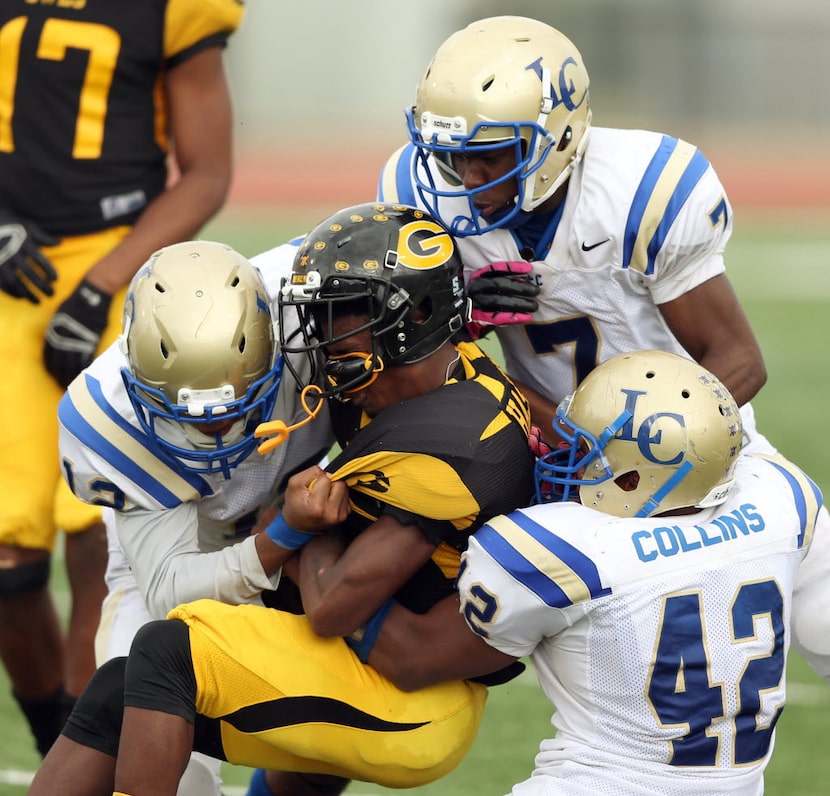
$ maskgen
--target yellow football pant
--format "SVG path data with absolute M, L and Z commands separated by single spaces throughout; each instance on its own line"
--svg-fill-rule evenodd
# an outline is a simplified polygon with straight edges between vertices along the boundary
M 58 246 L 44 249 L 59 274 L 52 297 L 43 297 L 38 305 L 0 293 L 0 360 L 3 364 L 3 376 L 0 380 L 0 416 L 4 418 L 4 430 L 0 438 L 0 490 L 4 496 L 0 504 L 0 543 L 35 549 L 52 550 L 57 527 L 70 532 L 83 530 L 100 519 L 100 508 L 84 504 L 72 495 L 59 472 L 57 407 L 63 392 L 43 366 L 43 349 L 46 329 L 53 314 L 79 283 L 87 271 L 98 259 L 117 245 L 129 231 L 129 227 L 119 227 L 90 235 L 64 238 Z M 121 327 L 121 314 L 126 288 L 114 297 L 109 316 L 109 324 L 98 351 L 115 341 Z
M 175 608 L 168 616 L 188 623 L 197 688 L 197 712 L 208 717 L 221 719 L 222 744 L 227 759 L 234 764 L 267 769 L 331 774 L 395 788 L 411 788 L 436 780 L 451 771 L 467 753 L 477 733 L 487 695 L 485 686 L 465 681 L 453 681 L 410 693 L 400 691 L 368 665 L 362 664 L 342 639 L 317 637 L 306 618 L 259 606 L 231 606 L 210 600 L 201 600 Z

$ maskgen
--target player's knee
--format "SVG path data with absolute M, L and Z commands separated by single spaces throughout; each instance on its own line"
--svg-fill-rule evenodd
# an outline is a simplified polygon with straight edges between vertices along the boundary
M 48 552 L 43 551 L 43 556 L 26 562 L 12 563 L 12 566 L 0 568 L 0 600 L 6 600 L 46 588 L 49 580 L 51 556 Z
M 192 723 L 195 719 L 196 680 L 191 657 L 189 630 L 186 624 L 177 620 L 155 620 L 144 625 L 137 633 L 132 644 L 125 674 L 125 705 L 180 715 Z
M 114 757 L 117 753 L 123 715 L 125 658 L 121 657 L 106 662 L 96 671 L 85 690 L 77 700 L 64 728 L 63 734 L 75 741 Z

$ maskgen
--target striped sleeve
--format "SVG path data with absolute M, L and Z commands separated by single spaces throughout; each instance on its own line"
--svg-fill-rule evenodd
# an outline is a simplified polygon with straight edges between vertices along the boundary
M 62 431 L 61 454 L 69 473 L 75 464 L 78 469 L 70 485 L 81 500 L 95 504 L 110 505 L 109 496 L 127 491 L 134 498 L 141 496 L 147 499 L 139 501 L 166 509 L 211 493 L 209 483 L 197 475 L 178 469 L 175 461 L 149 447 L 147 437 L 118 412 L 107 399 L 98 380 L 87 373 L 72 383 L 59 404 L 58 414 Z M 80 461 L 90 461 L 93 457 L 101 461 L 100 472 L 83 472 L 89 468 Z
M 603 587 L 596 565 L 593 560 L 549 529 L 539 524 L 521 512 L 514 512 L 507 516 L 496 517 L 476 533 L 476 538 L 479 544 L 514 580 L 534 593 L 546 604 L 552 607 L 563 608 L 610 594 L 610 589 Z
M 380 172 L 377 195 L 378 201 L 389 203 L 396 203 L 411 206 L 417 206 L 412 174 L 413 174 L 417 149 L 409 143 L 399 148 L 387 161 Z
M 622 266 L 647 275 L 654 274 L 656 258 L 666 240 L 669 231 L 690 195 L 710 166 L 708 161 L 696 147 L 684 141 L 663 135 L 662 140 L 644 173 L 633 199 L 626 223 L 623 245 Z
M 758 456 L 770 463 L 784 478 L 792 492 L 795 505 L 799 517 L 800 531 L 798 537 L 798 548 L 810 545 L 819 511 L 823 504 L 823 496 L 817 484 L 795 465 L 781 455 Z

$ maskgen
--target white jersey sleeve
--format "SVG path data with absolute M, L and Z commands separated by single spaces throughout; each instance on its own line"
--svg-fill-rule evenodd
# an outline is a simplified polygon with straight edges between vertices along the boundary
M 793 647 L 809 664 L 815 673 L 830 683 L 830 515 L 825 505 L 819 513 L 811 545 L 807 555 L 799 568 L 793 598 L 792 632 Z
M 573 571 L 580 571 L 582 584 L 594 584 L 594 597 L 603 594 L 595 564 L 575 548 L 571 548 L 567 566 L 562 561 L 565 543 L 557 540 L 563 549 L 555 551 L 546 548 L 520 529 L 525 527 L 525 512 L 517 511 L 509 515 L 493 518 L 469 540 L 468 548 L 463 555 L 459 582 L 462 610 L 469 625 L 493 647 L 506 654 L 518 657 L 529 656 L 546 637 L 554 636 L 580 619 L 584 613 L 579 600 L 555 605 L 540 592 L 546 589 L 559 590 L 558 582 L 574 581 Z M 528 580 L 519 579 L 507 563 L 507 557 L 514 554 L 507 545 L 518 538 L 524 555 L 530 555 L 529 547 L 535 547 L 534 561 L 540 556 L 546 559 L 537 573 L 527 572 Z M 575 504 L 563 504 L 557 515 L 557 523 L 580 522 L 582 509 Z M 557 575 L 556 568 L 561 564 L 563 568 Z M 593 595 L 586 593 L 587 600 Z
M 114 524 L 120 546 L 130 566 L 138 588 L 152 618 L 164 618 L 175 605 L 203 598 L 209 598 L 232 604 L 261 602 L 260 592 L 277 588 L 279 573 L 269 578 L 264 572 L 255 549 L 255 538 L 250 536 L 220 549 L 208 552 L 201 549 L 199 541 L 200 526 L 203 533 L 208 519 L 198 515 L 198 505 L 193 502 L 187 502 L 165 511 L 144 511 L 116 512 Z

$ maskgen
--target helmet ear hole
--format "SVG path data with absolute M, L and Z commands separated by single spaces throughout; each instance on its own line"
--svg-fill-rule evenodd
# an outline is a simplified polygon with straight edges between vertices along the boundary
M 431 297 L 427 296 L 412 312 L 412 319 L 414 323 L 423 325 L 429 322 L 433 314 L 433 305 Z
M 564 151 L 570 144 L 572 140 L 573 136 L 573 131 L 571 126 L 568 126 L 561 135 L 555 151 L 559 152 Z
M 584 379 L 567 402 L 561 402 L 556 418 L 573 433 L 561 434 L 567 443 L 568 457 L 543 463 L 541 471 L 537 465 L 537 496 L 544 502 L 542 482 L 563 486 L 562 494 L 568 499 L 571 486 L 580 486 L 580 496 L 603 512 L 621 517 L 650 517 L 673 511 L 713 506 L 726 500 L 733 483 L 733 470 L 741 449 L 742 431 L 740 412 L 729 391 L 714 375 L 689 358 L 663 351 L 639 351 L 615 356 L 599 365 Z M 580 459 L 575 449 L 582 439 L 590 443 L 590 448 Z
M 640 474 L 635 470 L 633 470 L 620 475 L 614 479 L 614 483 L 624 492 L 633 492 L 638 488 L 640 480 Z

